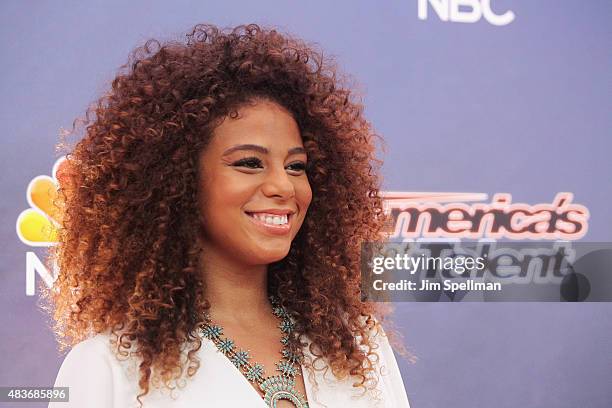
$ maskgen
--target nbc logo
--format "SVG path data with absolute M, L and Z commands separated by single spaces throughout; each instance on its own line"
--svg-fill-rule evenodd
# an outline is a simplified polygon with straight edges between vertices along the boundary
M 16 233 L 20 240 L 25 244 L 31 247 L 48 247 L 54 245 L 57 240 L 57 231 L 60 221 L 60 210 L 54 203 L 58 196 L 58 190 L 65 166 L 65 157 L 56 160 L 52 170 L 52 176 L 42 175 L 36 177 L 31 180 L 27 188 L 26 198 L 29 208 L 21 212 L 16 221 Z M 43 263 L 33 251 L 27 251 L 26 256 L 26 296 L 33 296 L 35 292 L 35 275 L 38 274 L 44 281 L 47 286 L 51 287 L 55 277 L 47 269 Z
M 432 10 L 437 14 L 440 20 L 445 22 L 476 23 L 483 17 L 489 23 L 496 26 L 503 26 L 511 23 L 515 18 L 514 11 L 508 10 L 502 14 L 495 14 L 491 8 L 490 0 L 418 0 L 418 19 L 423 20 L 428 20 L 428 3 Z

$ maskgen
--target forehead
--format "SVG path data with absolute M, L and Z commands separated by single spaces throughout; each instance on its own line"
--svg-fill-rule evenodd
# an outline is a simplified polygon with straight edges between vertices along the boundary
M 286 150 L 287 147 L 302 146 L 302 141 L 299 128 L 291 113 L 281 106 L 273 102 L 267 101 L 258 101 L 241 107 L 237 109 L 238 114 L 237 118 L 226 117 L 221 124 L 214 129 L 210 147 L 220 149 L 243 143 L 258 144 L 266 147 L 272 150 L 280 148 Z

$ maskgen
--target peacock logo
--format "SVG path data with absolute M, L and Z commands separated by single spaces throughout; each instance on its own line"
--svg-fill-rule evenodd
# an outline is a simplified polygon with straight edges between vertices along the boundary
M 31 247 L 49 247 L 57 244 L 58 229 L 61 224 L 61 210 L 58 206 L 57 198 L 60 184 L 64 186 L 68 180 L 67 163 L 65 157 L 61 157 L 54 164 L 51 176 L 41 175 L 33 178 L 28 185 L 26 196 L 29 208 L 21 212 L 16 221 L 16 233 L 20 240 L 25 244 Z M 25 290 L 26 296 L 34 296 L 36 291 L 35 284 L 37 274 L 43 280 L 48 287 L 52 287 L 54 281 L 57 274 L 57 268 L 55 264 L 51 273 L 34 251 L 26 251 L 26 286 Z
M 58 196 L 59 184 L 66 173 L 66 161 L 65 157 L 61 157 L 55 163 L 52 170 L 52 176 L 40 175 L 33 178 L 28 185 L 26 196 L 29 208 L 21 212 L 17 219 L 16 226 L 16 231 L 19 238 L 24 244 L 34 247 L 46 247 L 54 245 L 57 241 L 57 231 L 61 221 L 61 215 L 60 210 L 55 203 Z

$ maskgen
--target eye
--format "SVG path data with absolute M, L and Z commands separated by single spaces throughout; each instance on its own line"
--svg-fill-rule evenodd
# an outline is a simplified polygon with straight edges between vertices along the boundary
M 302 162 L 295 162 L 286 167 L 292 171 L 296 172 L 300 172 L 300 173 L 306 170 L 306 163 Z
M 232 163 L 232 166 L 242 167 L 253 168 L 251 169 L 257 168 L 261 168 L 262 166 L 262 162 L 259 158 L 255 157 L 247 157 L 249 158 L 244 158 Z

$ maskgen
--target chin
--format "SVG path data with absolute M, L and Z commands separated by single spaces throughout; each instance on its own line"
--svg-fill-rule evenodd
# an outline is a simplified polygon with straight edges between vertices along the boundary
M 289 253 L 290 245 L 285 246 L 287 247 L 279 248 L 263 248 L 261 247 L 256 250 L 257 257 L 261 259 L 262 263 L 267 263 L 267 264 L 279 261 L 286 257 Z

